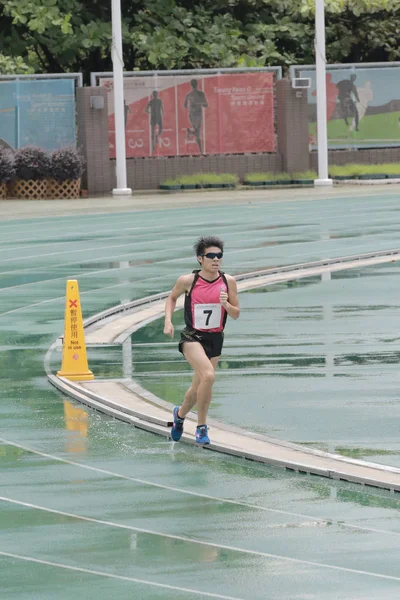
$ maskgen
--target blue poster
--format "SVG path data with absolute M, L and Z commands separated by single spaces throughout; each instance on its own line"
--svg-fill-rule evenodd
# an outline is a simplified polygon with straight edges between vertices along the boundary
M 16 96 L 16 83 L 13 81 L 2 81 L 0 84 L 0 146 L 9 146 L 12 148 L 17 148 L 17 129 Z
M 0 144 L 2 140 L 14 148 L 32 145 L 38 146 L 45 150 L 52 150 L 71 145 L 76 145 L 75 92 L 74 81 L 70 79 L 58 80 L 18 80 L 0 83 Z

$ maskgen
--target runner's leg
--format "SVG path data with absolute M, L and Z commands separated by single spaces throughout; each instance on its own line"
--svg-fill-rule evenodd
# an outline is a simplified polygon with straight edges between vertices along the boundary
M 190 412 L 197 402 L 197 394 L 198 388 L 200 384 L 200 379 L 197 373 L 195 372 L 192 379 L 192 383 L 190 388 L 186 392 L 183 403 L 179 409 L 179 416 L 184 419 L 189 412 Z
M 200 343 L 196 342 L 185 342 L 183 346 L 183 350 L 185 357 L 194 370 L 194 379 L 196 384 L 198 384 L 196 398 L 197 402 L 198 424 L 201 425 L 206 424 L 207 413 L 211 401 L 212 393 L 212 388 L 215 378 L 215 369 L 219 356 L 210 360 L 206 355 L 204 350 Z M 182 414 L 186 409 L 187 404 L 179 413 L 181 417 L 186 416 Z M 190 400 L 193 401 L 193 395 Z
M 187 391 L 185 395 L 184 400 L 179 410 L 179 416 L 184 419 L 188 413 L 193 409 L 197 402 L 197 395 L 198 389 L 201 381 L 196 371 L 193 376 L 191 387 Z M 215 357 L 210 359 L 211 362 L 215 371 L 220 357 Z

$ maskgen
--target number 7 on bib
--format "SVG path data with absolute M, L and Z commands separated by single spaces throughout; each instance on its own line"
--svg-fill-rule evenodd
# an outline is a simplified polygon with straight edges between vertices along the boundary
M 221 321 L 221 304 L 194 304 L 194 328 L 200 330 L 215 329 L 220 327 Z

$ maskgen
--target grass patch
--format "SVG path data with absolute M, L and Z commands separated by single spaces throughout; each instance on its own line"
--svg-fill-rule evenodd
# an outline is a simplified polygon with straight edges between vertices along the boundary
M 276 181 L 283 180 L 287 181 L 292 179 L 292 176 L 287 173 L 259 172 L 250 173 L 245 175 L 244 180 L 249 183 L 255 182 L 270 181 Z
M 386 164 L 369 165 L 359 164 L 335 165 L 329 167 L 329 173 L 331 177 L 340 176 L 350 176 L 357 177 L 361 175 L 386 174 L 391 174 L 393 175 L 400 174 L 400 163 L 390 163 Z
M 239 177 L 235 174 L 229 173 L 196 173 L 198 174 L 184 175 L 174 178 L 168 179 L 163 182 L 164 185 L 200 185 L 223 184 L 237 185 L 239 181 Z
M 347 164 L 349 165 L 334 165 L 329 167 L 329 175 L 333 177 L 338 176 L 342 177 L 347 176 L 352 177 L 361 175 L 365 173 L 365 167 L 368 165 Z
M 317 173 L 313 170 L 308 170 L 306 171 L 293 173 L 291 174 L 283 172 L 255 172 L 246 174 L 244 178 L 245 182 L 252 183 L 267 181 L 276 181 L 309 180 L 313 180 L 317 178 Z
M 328 137 L 328 143 L 330 148 L 343 145 L 350 145 L 365 146 L 377 143 L 380 144 L 397 142 L 400 138 L 400 131 L 398 125 L 400 116 L 400 112 L 396 112 L 364 116 L 359 125 L 359 131 L 351 130 L 345 123 L 343 119 L 332 119 L 327 123 Z M 310 134 L 316 135 L 316 122 L 311 122 L 309 128 Z M 353 121 L 349 118 L 349 124 Z
M 308 170 L 306 171 L 293 173 L 291 176 L 292 176 L 293 180 L 303 180 L 301 179 L 309 180 L 313 180 L 317 179 L 318 176 L 316 171 L 312 170 Z

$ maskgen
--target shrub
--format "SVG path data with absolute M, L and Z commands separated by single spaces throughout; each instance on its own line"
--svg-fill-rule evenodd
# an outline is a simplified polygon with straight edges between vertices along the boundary
M 164 185 L 197 185 L 220 184 L 226 184 L 237 185 L 239 181 L 239 177 L 235 174 L 227 173 L 198 173 L 196 174 L 179 176 L 173 179 L 168 179 L 164 181 Z
M 368 170 L 368 165 L 360 164 L 347 164 L 345 165 L 334 165 L 329 167 L 329 174 L 333 177 L 337 176 L 346 177 L 346 176 L 353 177 L 357 177 L 360 175 L 366 174 Z
M 317 179 L 318 176 L 315 170 L 308 170 L 306 171 L 292 173 L 292 176 L 294 180 L 313 180 Z
M 48 154 L 40 148 L 32 146 L 27 146 L 17 150 L 15 154 L 15 160 L 16 178 L 24 180 L 36 179 L 39 180 L 44 179 L 49 176 L 50 168 L 50 158 Z
M 0 147 L 0 183 L 6 182 L 10 180 L 14 177 L 15 173 L 15 164 L 14 157 L 13 153 L 9 150 Z
M 353 176 L 381 174 L 400 175 L 400 163 L 385 163 L 383 164 L 349 164 L 340 166 L 336 165 L 329 167 L 329 172 L 331 176 Z
M 287 173 L 259 172 L 249 173 L 245 175 L 244 180 L 250 183 L 252 182 L 273 181 L 291 180 L 292 176 Z
M 80 178 L 83 172 L 84 162 L 82 157 L 76 149 L 72 147 L 66 147 L 53 151 L 50 158 L 51 162 L 50 171 L 51 177 L 58 181 L 75 180 Z

